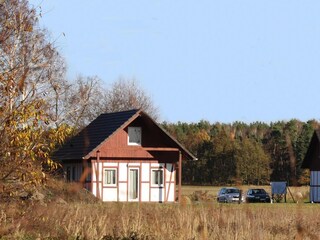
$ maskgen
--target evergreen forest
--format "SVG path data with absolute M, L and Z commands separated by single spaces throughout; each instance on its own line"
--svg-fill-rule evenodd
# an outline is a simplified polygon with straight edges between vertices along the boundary
M 304 122 L 294 119 L 287 121 L 279 121 L 270 123 L 256 122 L 248 124 L 241 122 L 235 122 L 231 124 L 216 123 L 212 124 L 210 122 L 202 120 L 197 123 L 186 123 L 182 122 L 174 123 L 163 122 L 162 126 L 167 131 L 190 151 L 197 156 L 198 161 L 183 161 L 183 184 L 212 185 L 252 184 L 257 185 L 268 184 L 272 181 L 287 181 L 289 185 L 303 185 L 309 183 L 309 174 L 307 169 L 302 169 L 301 165 L 309 145 L 310 140 L 315 129 L 319 128 L 319 122 L 315 120 Z

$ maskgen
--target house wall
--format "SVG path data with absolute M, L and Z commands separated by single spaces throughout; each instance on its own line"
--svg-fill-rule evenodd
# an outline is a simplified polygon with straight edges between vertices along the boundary
M 175 202 L 175 175 L 176 173 L 174 164 L 170 163 L 164 163 L 140 161 L 126 161 L 120 160 L 110 161 L 112 160 L 98 162 L 95 160 L 92 161 L 92 193 L 96 196 L 104 201 L 117 201 L 126 202 L 130 201 L 149 202 Z M 139 178 L 138 185 L 138 195 L 137 199 L 130 199 L 130 169 L 135 169 L 139 172 L 138 177 Z M 106 186 L 104 183 L 104 169 L 115 169 L 117 172 L 117 178 L 115 186 Z M 151 178 L 153 169 L 156 170 L 163 169 L 163 185 L 161 186 L 153 185 Z
M 145 113 L 137 113 L 125 121 L 125 115 L 110 115 L 110 119 L 102 117 L 95 121 L 82 131 L 55 156 L 63 162 L 64 168 L 70 178 L 74 181 L 79 181 L 83 182 L 86 175 L 87 170 L 90 169 L 90 178 L 86 180 L 85 187 L 98 197 L 105 201 L 146 201 L 163 202 L 176 200 L 176 167 L 179 166 L 179 201 L 181 196 L 181 162 L 185 157 L 189 158 L 192 156 L 183 147 L 168 135 L 151 119 Z M 70 177 L 70 166 L 75 173 Z M 130 132 L 130 144 L 128 141 L 128 128 Z M 79 165 L 73 165 L 73 162 L 79 162 Z M 130 127 L 139 127 L 139 129 L 129 128 Z
M 79 181 L 81 177 L 83 170 L 82 163 L 66 163 L 68 164 L 64 164 L 63 167 L 64 175 L 66 180 L 71 182 L 74 181 Z
M 164 148 L 172 146 L 172 143 L 168 142 L 164 133 L 152 123 L 145 122 L 138 118 L 129 125 L 130 127 L 135 126 L 142 128 L 141 146 L 133 145 L 128 145 L 128 137 L 127 128 L 121 129 L 117 131 L 98 147 L 99 151 L 94 153 L 90 157 L 92 164 L 92 193 L 104 201 L 129 201 L 152 202 L 171 202 L 175 201 L 175 184 L 176 176 L 175 165 L 179 158 L 179 151 L 146 151 L 144 147 L 155 148 Z M 104 182 L 104 171 L 107 169 L 116 169 L 117 177 L 116 184 L 107 186 Z M 152 170 L 163 169 L 163 185 L 161 186 L 152 184 Z M 129 197 L 134 194 L 129 187 L 134 188 L 130 180 L 137 172 L 138 174 L 138 198 L 133 200 Z
M 128 142 L 128 136 L 126 131 L 121 129 L 120 129 L 107 141 L 102 144 L 99 149 L 101 158 L 102 157 L 117 158 L 125 159 L 126 158 L 139 158 L 141 159 L 143 158 L 150 159 L 154 157 L 148 152 L 144 150 L 142 146 L 134 146 L 128 145 L 127 140 Z M 96 157 L 96 155 L 92 155 L 92 157 Z

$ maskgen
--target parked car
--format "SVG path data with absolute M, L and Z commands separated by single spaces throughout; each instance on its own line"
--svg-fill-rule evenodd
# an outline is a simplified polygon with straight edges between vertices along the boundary
M 263 189 L 249 189 L 247 192 L 245 200 L 250 203 L 253 202 L 270 202 L 270 197 L 268 193 Z
M 241 191 L 237 188 L 229 187 L 228 188 L 224 187 L 226 188 L 221 188 L 219 192 L 218 191 L 217 201 L 220 202 L 228 203 L 235 202 L 239 202 L 240 192 Z

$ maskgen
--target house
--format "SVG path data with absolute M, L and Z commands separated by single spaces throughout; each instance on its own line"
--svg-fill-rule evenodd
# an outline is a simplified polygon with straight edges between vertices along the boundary
M 305 157 L 301 167 L 306 168 L 310 170 L 310 201 L 313 202 L 320 202 L 320 130 L 319 130 L 314 131 L 314 132 Z
M 197 160 L 194 156 L 171 136 L 149 116 L 141 110 L 131 110 L 120 112 L 101 114 L 77 135 L 57 150 L 52 157 L 62 164 L 65 175 L 67 181 L 78 181 L 83 183 L 85 188 L 92 192 L 95 196 L 105 201 L 125 201 L 152 202 L 173 202 L 181 199 L 181 177 L 182 161 L 187 160 Z

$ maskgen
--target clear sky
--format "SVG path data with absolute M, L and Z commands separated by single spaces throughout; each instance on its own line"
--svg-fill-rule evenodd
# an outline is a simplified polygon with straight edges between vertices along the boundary
M 213 122 L 217 121 L 227 123 L 238 121 L 246 122 L 288 120 L 292 118 L 303 120 L 320 119 L 320 41 L 320 0 L 165 0 L 30 0 L 33 5 L 41 4 L 43 13 L 40 21 L 52 34 L 52 39 L 57 39 L 56 44 L 66 60 L 68 67 L 68 78 L 73 79 L 80 74 L 87 76 L 98 75 L 108 86 L 120 77 L 135 78 L 151 97 L 160 110 L 161 120 L 172 122 L 196 122 L 203 119 Z

